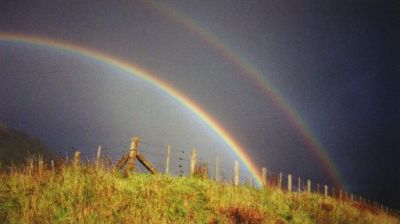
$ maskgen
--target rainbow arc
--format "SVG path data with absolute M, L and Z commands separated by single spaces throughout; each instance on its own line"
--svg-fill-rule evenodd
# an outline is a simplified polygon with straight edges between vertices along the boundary
M 307 147 L 320 162 L 325 170 L 329 175 L 330 179 L 334 180 L 334 185 L 344 188 L 344 185 L 340 173 L 331 159 L 326 148 L 322 144 L 304 121 L 300 115 L 281 94 L 278 89 L 274 87 L 264 74 L 247 60 L 236 53 L 232 49 L 213 33 L 187 15 L 159 1 L 145 1 L 142 3 L 160 14 L 162 16 L 180 25 L 187 30 L 192 33 L 215 50 L 224 58 L 245 74 L 248 79 L 270 100 L 272 100 L 274 104 L 296 130 L 302 138 L 308 147 Z
M 55 49 L 88 58 L 112 66 L 130 74 L 158 88 L 170 96 L 198 117 L 202 121 L 206 123 L 210 129 L 220 137 L 238 157 L 244 165 L 255 178 L 258 184 L 261 184 L 261 178 L 257 168 L 250 158 L 243 147 L 224 129 L 222 125 L 218 123 L 216 119 L 209 114 L 196 103 L 172 86 L 159 78 L 154 74 L 135 64 L 129 63 L 123 60 L 92 49 L 90 49 L 74 44 L 37 36 L 23 34 L 7 33 L 0 33 L 0 42 L 10 42 L 20 44 L 27 44 L 42 47 Z

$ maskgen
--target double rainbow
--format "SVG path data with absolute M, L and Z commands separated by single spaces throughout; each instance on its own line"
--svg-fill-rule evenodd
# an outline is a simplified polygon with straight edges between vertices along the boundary
M 273 101 L 274 105 L 283 113 L 290 123 L 297 131 L 304 140 L 312 154 L 315 155 L 323 166 L 325 170 L 329 175 L 330 179 L 334 181 L 334 185 L 340 187 L 344 187 L 341 176 L 330 157 L 327 150 L 316 137 L 308 126 L 301 117 L 282 95 L 267 79 L 257 68 L 230 48 L 220 39 L 214 34 L 188 16 L 177 10 L 159 1 L 143 1 L 143 5 L 147 6 L 157 12 L 161 15 L 180 25 L 217 51 L 220 55 L 247 75 L 246 77 L 250 79 L 267 98 Z

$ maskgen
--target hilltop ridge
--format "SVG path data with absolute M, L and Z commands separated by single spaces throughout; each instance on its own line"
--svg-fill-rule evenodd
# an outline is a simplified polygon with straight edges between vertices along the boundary
M 292 223 L 315 223 L 334 224 L 341 223 L 364 224 L 384 223 L 389 224 L 399 224 L 399 219 L 377 208 L 369 207 L 356 201 L 348 200 L 340 200 L 315 193 L 288 193 L 276 188 L 271 187 L 260 189 L 247 185 L 233 186 L 229 184 L 196 177 L 174 177 L 166 175 L 153 175 L 136 173 L 126 176 L 112 168 L 101 165 L 99 169 L 93 164 L 77 165 L 67 161 L 57 161 L 55 168 L 48 167 L 41 171 L 36 167 L 32 168 L 33 172 L 16 170 L 6 174 L 0 172 L 0 219 L 8 223 L 208 223 L 212 224 L 223 223 L 250 223 L 254 224 L 265 223 L 277 224 Z
M 18 166 L 24 163 L 27 156 L 30 155 L 42 155 L 48 158 L 54 157 L 54 154 L 41 140 L 33 138 L 26 134 L 22 132 L 8 127 L 0 121 L 0 159 L 1 169 L 2 169 L 12 164 Z

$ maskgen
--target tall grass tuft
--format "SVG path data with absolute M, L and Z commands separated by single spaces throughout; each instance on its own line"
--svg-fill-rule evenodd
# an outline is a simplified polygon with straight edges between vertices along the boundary
M 351 201 L 341 201 L 331 198 L 324 198 L 317 194 L 289 194 L 273 188 L 263 189 L 257 189 L 250 186 L 240 186 L 236 188 L 226 183 L 218 183 L 205 178 L 205 168 L 199 168 L 198 174 L 193 177 L 176 177 L 136 173 L 127 177 L 112 167 L 109 160 L 102 162 L 97 170 L 94 162 L 83 163 L 79 168 L 74 168 L 71 161 L 61 160 L 55 161 L 54 171 L 50 165 L 43 165 L 39 173 L 39 159 L 28 159 L 28 164 L 24 168 L 14 169 L 6 173 L 0 173 L 0 223 L 328 223 L 389 223 L 400 223 L 398 219 L 379 210 L 372 210 Z

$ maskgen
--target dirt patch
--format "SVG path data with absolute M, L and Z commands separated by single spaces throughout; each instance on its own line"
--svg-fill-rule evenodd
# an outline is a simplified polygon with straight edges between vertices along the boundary
M 219 209 L 219 213 L 225 216 L 230 222 L 231 223 L 237 224 L 241 223 L 252 224 L 256 224 L 263 223 L 264 218 L 262 213 L 258 208 L 254 207 L 242 207 L 232 206 L 228 206 Z

